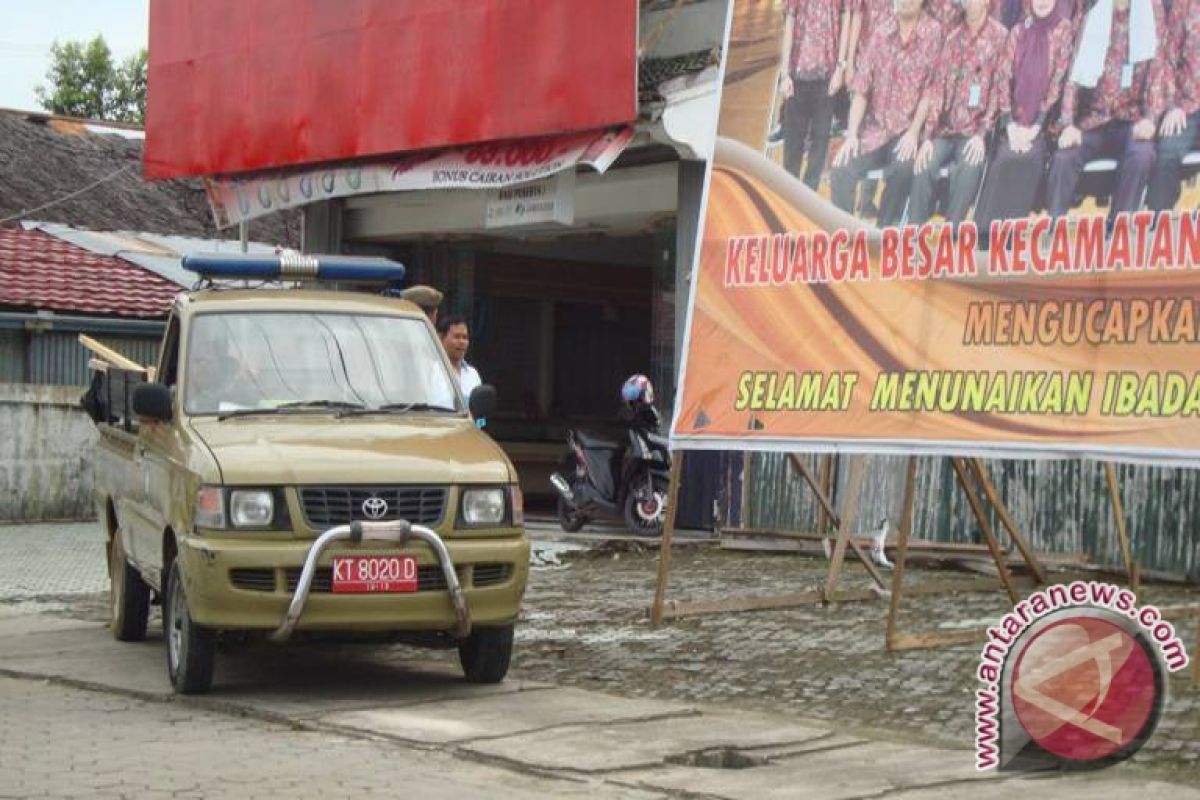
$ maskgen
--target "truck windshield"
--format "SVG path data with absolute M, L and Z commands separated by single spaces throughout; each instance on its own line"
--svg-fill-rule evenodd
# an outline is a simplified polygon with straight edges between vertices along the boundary
M 297 312 L 239 312 L 200 314 L 193 319 L 188 344 L 184 407 L 189 415 L 234 414 L 250 410 L 302 412 L 306 410 L 354 409 L 405 410 L 460 412 L 463 407 L 452 378 L 443 361 L 440 347 L 421 320 L 380 315 Z

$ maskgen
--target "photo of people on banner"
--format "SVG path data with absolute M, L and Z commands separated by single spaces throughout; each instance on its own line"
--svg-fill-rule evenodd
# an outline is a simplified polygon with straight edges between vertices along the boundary
M 1180 465 L 1200 462 L 1200 0 L 731 0 L 715 147 L 705 195 L 701 244 L 691 292 L 672 444 L 681 449 L 821 450 L 1024 457 L 1091 457 Z
M 768 144 L 782 143 L 782 165 L 815 190 L 824 190 L 837 207 L 882 226 L 923 223 L 937 215 L 952 223 L 973 219 L 985 241 L 992 221 L 1043 212 L 1058 218 L 1089 201 L 1091 210 L 1105 203 L 1109 214 L 1174 208 L 1180 201 L 1182 181 L 1200 170 L 1200 2 L 1194 0 L 886 0 L 784 0 L 780 27 L 779 124 Z M 844 120 L 835 112 L 848 104 Z

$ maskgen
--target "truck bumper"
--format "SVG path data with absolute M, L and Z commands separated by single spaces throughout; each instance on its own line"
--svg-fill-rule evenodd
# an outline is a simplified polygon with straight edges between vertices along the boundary
M 334 542 L 317 558 L 317 575 L 295 629 L 303 631 L 454 631 L 459 621 L 436 555 L 429 545 L 416 539 L 402 546 L 372 542 Z M 313 541 L 239 541 L 231 538 L 180 537 L 179 552 L 190 613 L 197 624 L 221 630 L 277 630 L 285 618 Z M 511 535 L 444 539 L 475 626 L 510 624 L 517 619 L 528 575 L 529 543 L 522 530 L 514 529 Z M 390 555 L 407 554 L 416 557 L 421 575 L 417 592 L 378 594 L 332 594 L 328 585 L 333 557 L 341 555 Z

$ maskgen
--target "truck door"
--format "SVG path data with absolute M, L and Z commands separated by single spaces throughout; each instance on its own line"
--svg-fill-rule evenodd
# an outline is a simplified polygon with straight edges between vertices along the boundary
M 141 484 L 141 524 L 133 534 L 132 546 L 139 567 L 151 580 L 161 587 L 162 555 L 162 538 L 171 518 L 172 502 L 177 501 L 179 455 L 182 449 L 179 431 L 179 405 L 176 401 L 173 419 L 168 422 L 151 422 L 143 420 L 139 426 L 135 460 Z M 161 348 L 155 378 L 174 392 L 177 381 L 180 332 L 178 318 L 173 314 L 168 323 Z

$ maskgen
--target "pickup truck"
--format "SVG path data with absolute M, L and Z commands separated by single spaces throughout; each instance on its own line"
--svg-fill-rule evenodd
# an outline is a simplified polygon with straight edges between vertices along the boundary
M 92 360 L 98 370 L 84 403 L 98 424 L 95 503 L 103 527 L 111 581 L 111 631 L 119 641 L 137 641 L 146 637 L 150 603 L 161 602 L 169 679 L 177 693 L 202 693 L 212 686 L 217 641 L 259 636 L 282 642 L 297 634 L 318 642 L 327 634 L 457 647 L 464 676 L 471 682 L 499 682 L 508 673 L 514 630 L 527 580 L 529 550 L 516 471 L 497 444 L 475 424 L 495 403 L 495 391 L 485 384 L 465 399 L 430 322 L 417 306 L 374 292 L 331 290 L 313 282 L 395 278 L 404 268 L 381 259 L 294 256 L 241 263 L 231 256 L 185 259 L 184 266 L 201 274 L 198 288 L 178 295 L 168 318 L 156 366 L 143 369 Z M 275 281 L 248 289 L 250 279 Z

